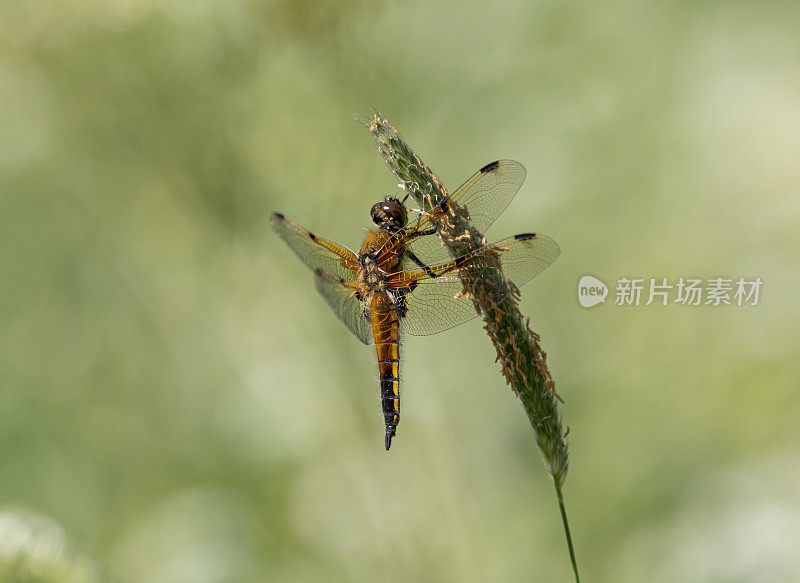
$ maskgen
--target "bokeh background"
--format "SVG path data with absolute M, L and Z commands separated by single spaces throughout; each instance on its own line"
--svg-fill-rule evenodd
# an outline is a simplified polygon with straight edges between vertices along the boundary
M 426 2 L 195 0 L 29 0 L 0 6 L 0 581 L 181 583 L 349 581 L 483 582 L 572 580 L 556 502 L 523 410 L 498 373 L 492 347 L 477 321 L 434 337 L 405 339 L 403 416 L 391 453 L 385 453 L 373 354 L 349 335 L 314 292 L 311 275 L 268 229 L 268 213 L 279 210 L 317 232 L 356 247 L 363 235 L 371 203 L 396 190 L 395 181 L 354 116 L 379 108 L 451 190 L 488 161 L 507 156 L 527 165 L 528 181 L 508 211 L 491 227 L 490 238 L 534 230 L 552 235 L 563 247 L 559 261 L 523 290 L 522 308 L 544 340 L 568 425 L 572 465 L 564 493 L 585 581 L 800 581 L 800 412 L 797 293 L 800 288 L 800 4 L 784 2 Z M 581 308 L 576 281 L 589 273 L 613 287 L 619 277 L 762 277 L 758 307 L 667 306 Z

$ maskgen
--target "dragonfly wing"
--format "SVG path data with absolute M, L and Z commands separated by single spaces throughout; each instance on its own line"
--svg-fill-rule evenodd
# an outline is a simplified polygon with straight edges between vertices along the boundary
M 336 315 L 363 344 L 370 344 L 373 339 L 371 327 L 365 315 L 362 302 L 357 299 L 355 287 L 343 279 L 319 267 L 315 272 L 315 286 L 318 292 Z
M 271 227 L 277 234 L 310 269 L 315 270 L 320 268 L 346 281 L 355 281 L 359 267 L 358 258 L 355 253 L 343 245 L 314 234 L 280 213 L 272 213 L 270 220 Z
M 554 262 L 560 254 L 560 248 L 555 240 L 546 235 L 533 233 L 525 233 L 509 237 L 487 246 L 498 251 L 503 273 L 515 286 L 520 287 L 538 275 Z M 467 276 L 474 275 L 475 271 L 474 267 L 468 263 L 465 272 Z M 475 266 L 479 266 L 482 258 L 479 252 Z
M 468 213 L 473 227 L 482 232 L 486 230 L 505 209 L 520 189 L 526 178 L 526 169 L 521 163 L 511 160 L 499 160 L 486 165 L 477 172 L 459 187 L 446 201 L 450 204 L 454 204 Z
M 495 275 L 505 277 L 519 287 L 540 273 L 556 260 L 561 250 L 554 240 L 544 235 L 530 233 L 513 236 L 480 248 L 454 260 L 435 266 L 392 274 L 389 278 L 389 285 L 404 295 L 406 314 L 401 321 L 402 329 L 412 335 L 427 335 L 434 334 L 458 325 L 471 319 L 478 315 L 470 295 L 465 291 L 474 283 L 490 284 L 490 276 Z M 493 296 L 495 304 L 504 300 L 508 292 L 498 290 Z
M 438 205 L 423 204 L 422 213 L 414 226 L 424 230 L 446 213 L 450 205 L 456 205 L 469 213 L 470 221 L 475 228 L 482 231 L 489 227 L 508 205 L 524 183 L 526 176 L 526 169 L 521 163 L 511 160 L 499 160 L 490 163 L 481 168 L 452 193 L 446 197 Z
M 444 276 L 442 280 L 438 280 L 432 285 L 422 282 L 409 294 L 405 295 L 406 314 L 400 321 L 400 330 L 416 336 L 432 335 L 462 324 L 478 316 L 476 309 L 469 296 L 464 294 L 464 284 L 458 276 Z
M 454 192 L 431 209 L 429 205 L 423 205 L 423 211 L 417 220 L 409 224 L 402 234 L 392 238 L 384 249 L 388 252 L 393 251 L 395 245 L 404 245 L 406 250 L 428 264 L 438 263 L 452 257 L 437 235 L 433 234 L 420 236 L 416 233 L 425 233 L 438 230 L 439 221 L 454 210 L 464 211 L 469 217 L 470 224 L 482 234 L 506 208 L 525 181 L 526 171 L 521 163 L 511 160 L 499 160 L 486 165 L 471 177 Z M 406 263 L 410 268 L 413 263 Z

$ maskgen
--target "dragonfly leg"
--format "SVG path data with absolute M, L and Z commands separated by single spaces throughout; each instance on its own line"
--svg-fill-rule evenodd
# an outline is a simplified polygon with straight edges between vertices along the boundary
M 410 250 L 406 249 L 405 254 L 415 263 L 426 272 L 429 276 L 433 278 L 437 277 L 437 274 L 427 265 L 423 262 Z
M 411 240 L 420 236 L 425 236 L 432 235 L 437 233 L 437 227 L 433 227 L 426 231 L 419 231 L 412 233 L 406 237 L 406 241 Z

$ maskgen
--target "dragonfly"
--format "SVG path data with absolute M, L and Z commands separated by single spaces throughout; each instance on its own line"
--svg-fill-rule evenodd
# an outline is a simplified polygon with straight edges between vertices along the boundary
M 438 333 L 477 317 L 478 312 L 466 287 L 480 279 L 486 281 L 487 273 L 501 275 L 517 288 L 539 274 L 557 259 L 561 249 L 551 237 L 537 233 L 522 233 L 480 246 L 454 258 L 440 238 L 454 208 L 468 217 L 471 227 L 482 233 L 509 204 L 524 183 L 526 171 L 521 163 L 511 160 L 499 160 L 484 166 L 457 189 L 427 210 L 416 210 L 418 216 L 411 221 L 404 201 L 389 195 L 371 207 L 370 216 L 375 226 L 369 230 L 358 252 L 306 229 L 279 212 L 271 213 L 270 226 L 313 273 L 315 288 L 343 324 L 365 345 L 374 343 L 377 357 L 380 397 L 385 429 L 384 446 L 389 450 L 400 419 L 400 333 L 421 336 Z M 506 297 L 494 297 L 496 303 Z

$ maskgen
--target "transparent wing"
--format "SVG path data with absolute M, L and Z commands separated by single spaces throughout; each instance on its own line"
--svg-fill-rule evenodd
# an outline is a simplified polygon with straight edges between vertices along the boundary
M 519 287 L 540 273 L 557 259 L 560 249 L 554 240 L 544 235 L 528 233 L 514 236 L 480 248 L 454 260 L 428 268 L 399 272 L 389 276 L 388 285 L 397 289 L 404 297 L 406 313 L 400 324 L 402 330 L 412 335 L 428 335 L 437 333 L 465 322 L 477 316 L 470 296 L 464 293 L 465 285 L 479 281 L 489 284 L 488 274 L 502 275 Z M 502 301 L 506 295 L 495 297 L 495 303 Z
M 444 280 L 436 282 L 436 285 L 420 285 L 410 294 L 405 297 L 406 315 L 400 321 L 400 330 L 416 336 L 423 336 L 435 334 L 459 325 L 475 318 L 478 314 L 469 296 L 464 295 L 464 283 L 457 277 L 449 277 Z
M 447 249 L 443 247 L 438 236 L 434 234 L 419 236 L 415 234 L 436 230 L 440 221 L 453 209 L 458 209 L 467 213 L 473 227 L 483 233 L 505 209 L 524 183 L 527 172 L 521 163 L 511 160 L 499 160 L 486 165 L 473 175 L 454 192 L 442 200 L 439 204 L 432 208 L 428 205 L 423 205 L 423 211 L 417 220 L 410 223 L 407 228 L 387 243 L 383 250 L 393 252 L 397 244 L 402 245 L 423 261 L 430 263 L 442 261 L 449 257 Z
M 280 213 L 272 213 L 270 220 L 271 227 L 277 234 L 311 270 L 316 270 L 320 268 L 346 281 L 355 281 L 359 267 L 358 258 L 355 253 L 343 245 L 314 234 Z
M 402 262 L 403 269 L 410 270 L 418 269 L 419 265 L 412 258 L 412 254 L 420 261 L 428 265 L 436 264 L 448 261 L 453 259 L 453 255 L 450 251 L 444 244 L 441 238 L 437 233 L 416 237 L 406 241 Z
M 363 309 L 363 304 L 356 297 L 356 290 L 353 284 L 319 267 L 315 272 L 315 285 L 318 292 L 336 315 L 363 344 L 370 344 L 373 339 L 371 328 Z
M 478 171 L 442 202 L 433 214 L 443 214 L 449 205 L 455 204 L 469 214 L 471 224 L 478 230 L 484 232 L 505 209 L 520 189 L 526 178 L 526 169 L 521 163 L 511 160 L 499 160 L 486 165 Z

